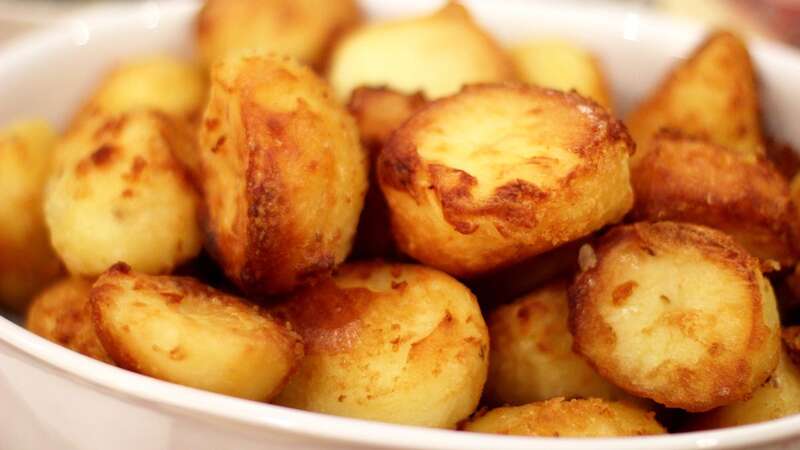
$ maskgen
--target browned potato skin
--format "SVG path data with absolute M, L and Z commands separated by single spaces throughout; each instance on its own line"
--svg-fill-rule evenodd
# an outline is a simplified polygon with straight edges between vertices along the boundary
M 785 349 L 788 355 L 796 365 L 800 365 L 800 326 L 790 326 L 783 329 L 781 334 Z
M 701 226 L 670 222 L 642 223 L 615 227 L 600 239 L 594 248 L 580 254 L 582 270 L 569 289 L 570 309 L 570 328 L 574 337 L 574 349 L 588 360 L 600 374 L 632 394 L 654 400 L 664 405 L 694 412 L 702 412 L 746 398 L 769 377 L 778 362 L 779 346 L 777 310 L 769 282 L 763 278 L 758 260 L 748 254 L 729 237 L 721 232 Z M 693 364 L 672 361 L 667 354 L 658 353 L 663 360 L 657 371 L 622 371 L 622 362 L 613 354 L 620 343 L 616 332 L 599 312 L 604 303 L 622 307 L 640 286 L 625 273 L 618 273 L 620 264 L 643 265 L 647 258 L 665 258 L 682 249 L 698 251 L 706 264 L 712 264 L 744 285 L 750 300 L 749 311 L 738 312 L 752 317 L 739 347 L 725 349 L 723 354 L 713 348 L 725 345 L 703 341 L 714 337 L 695 334 L 705 332 L 705 325 L 694 323 L 691 316 L 657 317 L 648 327 L 675 326 L 682 338 L 698 340 L 709 352 Z M 670 303 L 669 297 L 662 295 L 660 300 Z M 680 348 L 670 348 L 678 355 L 682 354 Z M 630 317 L 629 324 L 642 318 Z M 669 285 L 673 280 L 662 280 Z
M 26 318 L 26 328 L 32 332 L 61 345 L 95 359 L 113 364 L 97 336 L 95 331 L 89 304 L 89 295 L 92 284 L 89 280 L 76 277 L 63 279 L 50 286 L 36 296 L 29 307 Z
M 621 402 L 610 402 L 595 398 L 587 399 L 564 400 L 562 397 L 515 407 L 504 407 L 490 410 L 473 418 L 463 426 L 463 430 L 473 432 L 513 435 L 551 437 L 603 437 L 638 436 L 663 434 L 667 431 L 655 420 L 655 414 Z
M 212 69 L 212 88 L 200 135 L 205 212 L 206 246 L 231 280 L 244 291 L 253 295 L 284 293 L 324 277 L 347 256 L 351 248 L 368 183 L 368 156 L 360 144 L 356 126 L 344 107 L 335 102 L 330 88 L 309 69 L 288 58 L 250 54 L 220 61 Z
M 789 197 L 789 185 L 773 165 L 763 158 L 734 152 L 700 139 L 687 138 L 673 132 L 661 132 L 653 139 L 650 148 L 631 172 L 635 196 L 635 205 L 629 216 L 636 221 L 650 221 L 669 220 L 700 224 L 719 229 L 727 233 L 753 255 L 765 260 L 774 260 L 785 266 L 791 266 L 797 259 L 798 252 L 790 240 L 794 218 Z
M 432 102 L 419 111 L 393 134 L 381 153 L 378 162 L 378 178 L 391 212 L 393 233 L 400 251 L 424 263 L 459 277 L 472 277 L 502 268 L 584 236 L 608 223 L 618 221 L 634 204 L 627 163 L 633 144 L 624 127 L 597 104 L 577 95 L 522 84 L 482 84 L 469 86 L 456 95 Z M 507 170 L 525 166 L 525 176 L 543 176 L 550 185 L 543 188 L 520 177 L 500 183 L 493 180 L 484 187 L 475 174 L 421 157 L 420 149 L 425 149 L 422 140 L 438 136 L 451 141 L 453 155 L 463 143 L 462 130 L 442 131 L 441 126 L 483 107 L 490 111 L 499 102 L 507 102 L 517 107 L 527 104 L 534 115 L 547 122 L 532 128 L 530 139 L 551 152 L 559 151 L 552 159 L 546 154 L 540 157 L 549 161 L 567 156 L 576 160 L 567 173 L 558 176 L 536 169 L 539 156 L 526 163 L 506 165 Z M 490 167 L 481 174 L 487 177 L 499 176 Z M 508 117 L 498 116 L 491 118 L 504 126 Z M 474 191 L 481 189 L 492 191 L 481 198 Z M 475 122 L 486 121 L 486 116 L 475 115 Z M 488 134 L 489 124 L 478 132 Z M 486 142 L 488 152 L 494 143 Z

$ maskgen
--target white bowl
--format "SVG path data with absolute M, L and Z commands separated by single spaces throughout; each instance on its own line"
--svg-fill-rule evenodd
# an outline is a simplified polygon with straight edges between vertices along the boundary
M 717 431 L 625 439 L 556 439 L 509 437 L 407 427 L 334 417 L 227 397 L 167 383 L 106 365 L 60 347 L 30 333 L 6 318 L 0 318 L 0 449 L 178 450 L 282 448 L 348 449 L 403 448 L 426 449 L 565 449 L 602 450 L 645 449 L 671 450 L 721 448 L 776 449 L 800 448 L 800 415 L 760 424 Z M 112 64 L 135 54 L 164 52 L 188 54 L 191 50 L 191 25 L 197 6 L 194 2 L 146 3 L 142 6 L 100 8 L 20 40 L 0 54 L 0 125 L 20 116 L 43 116 L 62 126 L 101 73 Z M 702 29 L 627 7 L 599 3 L 533 2 L 529 0 L 464 0 L 480 21 L 503 41 L 543 35 L 558 35 L 581 42 L 601 55 L 617 101 L 617 110 L 622 112 L 651 89 L 670 65 L 687 54 L 703 35 Z M 776 44 L 752 41 L 751 49 L 763 83 L 764 112 L 775 135 L 800 147 L 800 83 L 800 53 Z M 383 18 L 431 9 L 438 1 L 364 0 L 364 10 L 372 17 Z

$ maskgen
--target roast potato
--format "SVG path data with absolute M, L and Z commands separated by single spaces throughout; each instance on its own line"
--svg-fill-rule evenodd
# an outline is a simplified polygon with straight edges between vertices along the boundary
M 511 435 L 551 437 L 613 437 L 664 434 L 665 430 L 655 418 L 655 414 L 621 402 L 610 402 L 599 399 L 577 399 L 567 401 L 560 397 L 546 401 L 533 403 L 521 406 L 497 408 L 481 414 L 467 422 L 463 427 L 464 431 Z
M 196 37 L 201 57 L 209 67 L 214 62 L 247 50 L 270 52 L 294 57 L 308 64 L 320 67 L 333 41 L 360 20 L 360 13 L 355 0 L 206 0 L 197 20 Z
M 285 57 L 248 54 L 224 60 L 213 66 L 210 98 L 199 134 L 205 208 L 204 217 L 207 246 L 230 279 L 246 292 L 255 295 L 287 292 L 304 283 L 310 283 L 326 275 L 347 256 L 351 248 L 368 183 L 368 157 L 360 144 L 357 128 L 345 108 L 334 101 L 329 87 L 309 69 Z
M 98 335 L 104 347 L 115 363 L 124 368 L 167 381 L 247 399 L 267 401 L 272 398 L 281 388 L 302 357 L 303 347 L 300 337 L 261 309 L 238 298 L 225 294 L 188 277 L 146 275 L 132 271 L 129 266 L 119 262 L 100 276 L 90 291 L 90 306 Z
M 630 216 L 635 220 L 648 221 L 669 220 L 695 223 L 719 229 L 730 235 L 751 254 L 765 260 L 774 260 L 785 266 L 790 266 L 797 258 L 797 251 L 791 241 L 792 228 L 796 219 L 790 204 L 788 183 L 772 164 L 761 157 L 734 152 L 700 139 L 687 138 L 675 133 L 660 132 L 651 142 L 650 148 L 630 173 L 635 195 L 635 204 Z
M 89 303 L 89 293 L 92 286 L 92 281 L 77 277 L 71 277 L 60 280 L 39 293 L 30 304 L 26 318 L 26 328 L 32 332 L 63 346 L 98 360 L 109 363 L 113 363 L 96 335 Z
M 577 95 L 521 84 L 486 84 L 467 87 L 458 94 L 428 104 L 395 131 L 380 155 L 377 168 L 380 184 L 390 209 L 394 237 L 400 250 L 421 262 L 457 276 L 469 277 L 507 266 L 588 234 L 606 224 L 619 220 L 632 207 L 633 197 L 629 178 L 628 159 L 633 145 L 623 126 L 598 105 Z
M 71 274 L 95 277 L 117 261 L 125 261 L 137 270 L 149 273 L 166 273 L 199 253 L 203 239 L 196 219 L 199 198 L 185 168 L 175 154 L 182 152 L 193 152 L 194 140 L 176 131 L 171 119 L 161 113 L 149 110 L 137 110 L 117 116 L 94 116 L 71 131 L 56 148 L 56 155 L 45 198 L 45 217 L 53 246 Z
M 342 266 L 334 277 L 294 294 L 275 310 L 275 316 L 287 320 L 306 342 L 306 355 L 297 372 L 275 400 L 277 404 L 323 413 L 411 425 L 451 428 L 471 414 L 477 406 L 486 377 L 489 355 L 487 330 L 476 300 L 466 287 L 443 273 L 421 266 L 366 262 Z
M 473 20 L 465 8 L 453 1 L 431 15 L 361 26 L 343 38 L 333 51 L 328 72 L 328 77 L 339 99 L 348 99 L 352 91 L 359 86 L 386 86 L 405 93 L 421 91 L 430 98 L 437 98 L 457 92 L 463 84 L 511 80 L 516 79 L 515 69 L 510 59 L 488 33 L 481 29 Z
M 667 406 L 698 413 L 745 399 L 768 378 L 778 363 L 780 344 L 777 305 L 770 284 L 761 274 L 759 262 L 724 233 L 702 226 L 670 222 L 632 224 L 614 228 L 601 238 L 594 247 L 585 246 L 580 256 L 582 271 L 569 289 L 571 330 L 574 338 L 574 349 L 588 359 L 601 375 L 633 394 L 650 399 Z
M 705 138 L 712 142 L 738 152 L 747 154 L 764 155 L 765 146 L 760 118 L 759 99 L 753 67 L 745 43 L 735 35 L 724 31 L 718 31 L 707 38 L 688 59 L 675 68 L 647 98 L 630 115 L 626 123 L 639 149 L 647 148 L 647 140 L 663 128 L 675 129 L 689 135 Z M 645 152 L 639 151 L 634 159 L 634 164 Z
M 39 120 L 28 120 L 11 124 L 0 130 L 0 306 L 21 311 L 35 293 L 57 277 L 62 268 L 50 245 L 41 207 L 43 189 L 57 136 L 47 123 Z
M 628 397 L 623 391 L 601 377 L 584 360 L 571 349 L 573 340 L 568 328 L 567 282 L 563 279 L 558 279 L 507 305 L 502 306 L 493 311 L 488 320 L 490 339 L 490 366 L 485 395 L 494 404 L 520 405 L 558 397 L 574 398 L 579 397 L 596 397 L 613 400 Z
M 609 109 L 612 105 L 607 83 L 598 60 L 595 56 L 588 51 L 569 42 L 557 39 L 528 40 L 511 48 L 510 53 L 522 81 L 549 88 L 565 91 L 574 90 L 581 95 L 588 98 Z

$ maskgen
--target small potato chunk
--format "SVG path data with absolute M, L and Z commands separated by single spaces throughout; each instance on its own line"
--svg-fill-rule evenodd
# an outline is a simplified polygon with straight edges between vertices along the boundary
M 667 406 L 700 412 L 745 399 L 768 378 L 778 363 L 780 344 L 777 306 L 770 284 L 761 274 L 759 262 L 725 234 L 702 226 L 670 222 L 632 224 L 615 228 L 602 237 L 594 248 L 585 246 L 580 256 L 582 271 L 569 289 L 571 329 L 574 337 L 574 349 L 588 359 L 601 375 L 635 395 L 648 398 Z
M 303 349 L 300 337 L 257 307 L 238 298 L 222 293 L 188 277 L 154 276 L 133 272 L 126 264 L 115 265 L 100 277 L 91 289 L 91 307 L 98 335 L 109 355 L 121 367 L 167 381 L 242 398 L 264 401 L 270 400 L 281 388 L 302 357 Z
M 117 261 L 124 261 L 136 269 L 148 273 L 166 273 L 200 253 L 202 239 L 196 216 L 199 198 L 184 167 L 177 158 L 176 153 L 192 151 L 193 141 L 181 133 L 174 132 L 173 121 L 161 113 L 147 110 L 139 110 L 114 117 L 97 116 L 72 130 L 57 147 L 55 161 L 45 198 L 45 216 L 53 246 L 72 275 L 97 276 Z
M 516 79 L 515 69 L 510 59 L 488 33 L 477 25 L 463 6 L 453 1 L 431 15 L 381 23 L 368 24 L 358 28 L 343 38 L 334 49 L 331 59 L 328 76 L 338 97 L 343 100 L 349 98 L 353 90 L 359 86 L 388 87 L 406 93 L 421 91 L 431 99 L 455 93 L 465 84 L 481 82 L 503 81 Z
M 93 282 L 82 278 L 74 277 L 63 279 L 50 286 L 35 297 L 28 310 L 26 320 L 26 328 L 32 332 L 61 345 L 95 359 L 113 364 L 97 336 L 95 332 L 89 301 L 89 293 Z
M 574 90 L 581 95 L 590 99 L 607 108 L 611 108 L 612 104 L 604 74 L 596 57 L 586 50 L 569 42 L 556 39 L 549 40 L 533 40 L 516 45 L 511 49 L 510 53 L 520 75 L 522 81 L 544 87 L 565 91 Z
M 766 151 L 759 111 L 759 99 L 754 71 L 746 45 L 740 38 L 728 32 L 718 31 L 707 38 L 687 60 L 674 69 L 654 92 L 633 111 L 626 122 L 631 133 L 637 143 L 637 149 L 648 148 L 647 141 L 656 133 L 664 128 L 674 129 L 693 136 L 705 138 L 717 144 L 741 153 L 761 155 Z M 634 162 L 644 155 L 645 151 L 637 151 Z
M 653 139 L 646 154 L 632 170 L 631 176 L 635 194 L 635 204 L 630 216 L 637 221 L 671 220 L 700 224 L 719 229 L 730 235 L 751 254 L 765 260 L 774 260 L 785 266 L 790 266 L 797 258 L 797 251 L 792 244 L 791 235 L 795 215 L 790 206 L 789 185 L 773 165 L 761 157 L 733 152 L 703 140 L 682 137 L 675 133 L 661 132 Z
M 317 67 L 321 65 L 334 40 L 361 20 L 356 0 L 206 0 L 197 20 L 196 37 L 201 56 L 207 65 L 241 52 L 252 50 L 290 56 Z
M 457 276 L 473 276 L 507 266 L 588 234 L 621 218 L 634 203 L 629 177 L 628 160 L 633 145 L 623 126 L 598 105 L 577 95 L 528 85 L 499 84 L 470 86 L 453 96 L 430 103 L 416 114 L 394 133 L 380 155 L 377 169 L 380 183 L 390 209 L 394 236 L 400 249 L 413 258 Z
M 460 283 L 441 272 L 420 266 L 373 262 L 344 265 L 333 278 L 297 293 L 275 310 L 276 316 L 288 320 L 306 342 L 306 356 L 297 372 L 275 400 L 277 404 L 324 413 L 410 425 L 451 428 L 470 415 L 478 404 L 488 368 L 488 333 L 475 297 Z
M 486 397 L 495 404 L 519 405 L 559 397 L 596 397 L 614 400 L 628 397 L 626 393 L 604 379 L 588 365 L 584 359 L 572 350 L 572 337 L 568 329 L 567 283 L 560 278 L 507 305 L 501 306 L 492 313 L 488 321 L 490 338 L 490 368 L 486 388 Z
M 42 196 L 52 153 L 57 136 L 47 123 L 37 120 L 16 122 L 0 130 L 0 306 L 21 311 L 35 293 L 57 277 L 61 270 L 60 264 L 50 245 L 41 207 Z
M 655 418 L 655 414 L 621 402 L 610 402 L 598 399 L 577 399 L 568 401 L 560 398 L 514 407 L 504 407 L 493 409 L 471 420 L 464 425 L 463 430 L 473 432 L 512 435 L 551 437 L 614 437 L 665 434 L 665 430 Z
M 288 292 L 300 285 L 324 277 L 347 256 L 351 248 L 368 183 L 368 156 L 361 146 L 356 125 L 344 107 L 335 102 L 328 86 L 309 69 L 285 57 L 246 55 L 225 60 L 213 66 L 211 94 L 200 136 L 207 245 L 227 276 L 243 290 L 254 295 Z

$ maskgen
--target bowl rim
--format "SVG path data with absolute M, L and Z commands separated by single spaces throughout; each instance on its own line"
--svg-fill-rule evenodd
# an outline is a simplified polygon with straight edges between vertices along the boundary
M 414 448 L 459 450 L 498 449 L 549 449 L 556 450 L 580 448 L 626 450 L 638 449 L 661 450 L 724 448 L 739 448 L 796 438 L 800 441 L 800 414 L 760 423 L 716 430 L 638 437 L 610 438 L 559 438 L 504 436 L 391 424 L 329 415 L 236 398 L 166 382 L 100 362 L 65 348 L 38 336 L 0 315 L 0 343 L 35 362 L 37 366 L 65 376 L 74 382 L 87 384 L 123 401 L 166 407 L 178 414 L 236 423 L 264 430 L 270 429 L 298 436 L 380 448 Z M 27 54 L 43 51 L 63 36 L 63 29 L 53 26 L 16 38 L 0 49 L 0 72 Z M 120 11 L 116 4 L 112 9 L 97 7 L 70 17 L 78 18 L 95 28 L 114 27 L 115 19 L 109 20 L 109 11 Z M 764 51 L 800 62 L 800 54 L 785 45 L 757 40 L 754 52 Z M 642 22 L 673 23 L 676 29 L 703 29 L 698 25 L 693 25 L 655 13 L 636 10 Z M 162 14 L 193 14 L 199 5 L 195 2 L 163 2 L 158 5 Z M 609 8 L 622 17 L 631 7 L 604 4 L 607 13 Z M 568 3 L 586 13 L 598 5 L 584 6 L 577 2 Z M 525 4 L 525 0 L 505 0 L 497 5 L 506 4 Z M 542 7 L 536 2 L 530 2 L 524 7 Z

